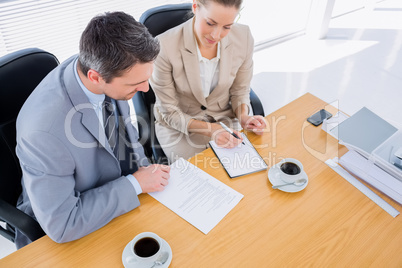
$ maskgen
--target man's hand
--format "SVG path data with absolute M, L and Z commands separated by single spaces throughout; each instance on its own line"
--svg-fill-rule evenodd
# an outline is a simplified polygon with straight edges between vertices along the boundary
M 146 193 L 158 191 L 162 191 L 168 183 L 168 179 L 170 178 L 170 167 L 165 165 L 155 164 L 145 167 L 140 167 L 138 171 L 132 175 L 136 178 L 140 185 L 143 193 Z

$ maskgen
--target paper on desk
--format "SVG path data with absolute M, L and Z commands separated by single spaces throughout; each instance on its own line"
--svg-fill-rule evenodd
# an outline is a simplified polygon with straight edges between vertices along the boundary
M 400 204 L 402 204 L 402 182 L 397 179 L 386 172 L 356 152 L 354 151 L 349 151 L 344 155 L 340 158 L 339 163 L 352 173 L 368 183 L 393 199 Z
M 169 184 L 165 188 L 162 192 L 148 193 L 154 198 L 204 233 L 206 234 L 216 226 L 238 203 L 244 196 L 187 161 L 181 158 L 171 165 Z

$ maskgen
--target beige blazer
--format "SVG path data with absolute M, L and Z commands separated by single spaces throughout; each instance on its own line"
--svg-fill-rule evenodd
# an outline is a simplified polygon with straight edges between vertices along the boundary
M 180 132 L 185 136 L 189 134 L 187 127 L 190 119 L 206 120 L 208 118 L 212 121 L 218 121 L 235 118 L 234 112 L 238 106 L 244 103 L 250 106 L 249 93 L 250 83 L 253 72 L 253 63 L 252 58 L 254 45 L 254 41 L 248 26 L 237 24 L 232 25 L 230 32 L 221 42 L 221 53 L 219 75 L 219 80 L 216 87 L 207 98 L 203 97 L 196 42 L 193 30 L 193 18 L 186 22 L 158 36 L 162 50 L 155 61 L 154 70 L 150 83 L 156 95 L 156 101 L 154 109 L 157 126 L 165 128 L 163 137 L 157 132 L 158 139 L 162 146 L 169 143 L 172 135 L 176 132 Z

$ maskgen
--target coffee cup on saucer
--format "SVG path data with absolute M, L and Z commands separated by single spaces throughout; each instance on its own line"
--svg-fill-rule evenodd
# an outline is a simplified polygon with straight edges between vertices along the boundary
M 306 188 L 308 184 L 308 177 L 303 168 L 303 166 L 300 161 L 292 158 L 286 158 L 271 167 L 268 172 L 268 178 L 272 185 L 274 189 L 278 189 L 285 192 L 298 192 Z
M 279 176 L 281 180 L 287 183 L 293 183 L 297 180 L 302 179 L 304 174 L 303 170 L 303 166 L 301 162 L 296 159 L 290 158 L 285 158 L 276 165 L 276 169 L 277 167 L 278 169 Z
M 161 255 L 169 253 L 169 258 L 165 260 L 165 264 L 169 264 L 171 260 L 171 248 L 164 240 L 154 233 L 150 232 L 143 232 L 134 237 L 127 245 L 123 253 L 123 263 L 125 267 L 151 267 L 160 260 Z M 163 265 L 157 267 L 168 267 Z

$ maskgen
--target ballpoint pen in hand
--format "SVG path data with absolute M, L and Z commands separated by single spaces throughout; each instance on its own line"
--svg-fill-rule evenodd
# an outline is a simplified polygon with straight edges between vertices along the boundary
M 237 135 L 229 128 L 223 123 L 221 122 L 219 122 L 220 124 L 223 128 L 225 130 L 231 134 L 232 136 L 238 139 L 242 139 Z M 242 144 L 245 145 L 245 144 L 242 140 Z

